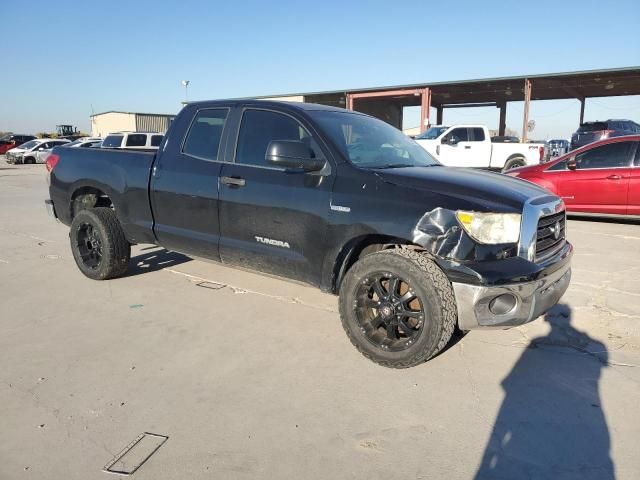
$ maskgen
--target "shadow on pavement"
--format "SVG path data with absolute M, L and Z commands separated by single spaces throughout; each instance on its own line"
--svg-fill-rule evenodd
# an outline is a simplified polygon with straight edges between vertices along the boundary
M 551 327 L 549 334 L 532 340 L 502 384 L 505 396 L 475 479 L 593 479 L 602 480 L 614 478 L 614 467 L 610 454 L 610 441 L 608 429 L 599 394 L 599 382 L 601 371 L 607 364 L 607 355 L 604 345 L 571 326 L 571 309 L 565 305 L 557 305 L 544 316 Z
M 152 251 L 146 251 L 141 254 L 131 258 L 129 269 L 126 275 L 133 276 L 156 271 L 182 264 L 192 260 L 192 259 L 182 254 L 162 249 L 156 249 Z M 144 250 L 149 250 L 145 248 Z

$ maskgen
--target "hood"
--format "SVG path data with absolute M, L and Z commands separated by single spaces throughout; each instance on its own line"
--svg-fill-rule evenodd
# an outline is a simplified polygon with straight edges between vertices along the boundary
M 12 155 L 21 154 L 27 151 L 28 150 L 21 148 L 17 147 L 10 150 L 9 151 Z
M 501 174 L 480 170 L 439 166 L 431 167 L 412 167 L 380 170 L 376 171 L 381 179 L 396 185 L 420 189 L 468 201 L 474 208 L 486 211 L 521 212 L 524 204 L 530 198 L 549 195 L 548 191 L 531 183 Z

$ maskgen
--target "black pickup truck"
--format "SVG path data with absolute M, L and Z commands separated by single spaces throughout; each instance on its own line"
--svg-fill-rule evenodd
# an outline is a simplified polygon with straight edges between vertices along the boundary
M 443 167 L 415 142 L 382 121 L 363 114 L 315 104 L 236 100 L 192 103 L 185 106 L 170 127 L 157 153 L 56 148 L 46 162 L 50 180 L 49 212 L 70 228 L 71 249 L 80 270 L 90 278 L 103 281 L 126 273 L 132 244 L 149 243 L 197 257 L 203 257 L 311 284 L 339 296 L 340 317 L 350 340 L 365 356 L 382 365 L 397 368 L 410 367 L 433 357 L 448 343 L 455 329 L 504 328 L 532 321 L 556 303 L 570 284 L 572 247 L 565 239 L 566 216 L 563 201 L 531 183 L 494 173 Z

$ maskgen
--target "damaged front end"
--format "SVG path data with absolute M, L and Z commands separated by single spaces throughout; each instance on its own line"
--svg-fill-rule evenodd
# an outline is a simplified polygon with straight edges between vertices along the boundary
M 439 207 L 424 214 L 417 223 L 412 233 L 414 243 L 424 248 L 438 258 L 455 262 L 501 260 L 518 255 L 518 243 L 492 244 L 481 244 L 471 238 L 460 224 L 456 216 L 456 211 Z

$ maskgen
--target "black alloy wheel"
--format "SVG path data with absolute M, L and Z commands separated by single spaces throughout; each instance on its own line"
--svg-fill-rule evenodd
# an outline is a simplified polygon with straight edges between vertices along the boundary
M 407 281 L 400 277 L 388 272 L 374 272 L 359 287 L 356 296 L 355 305 L 357 320 L 362 332 L 373 345 L 384 350 L 393 352 L 407 349 L 413 344 L 420 333 L 426 319 L 426 315 L 423 303 Z
M 83 263 L 86 267 L 92 270 L 98 270 L 103 259 L 102 241 L 96 229 L 89 223 L 83 223 L 78 227 L 76 238 L 77 248 Z

